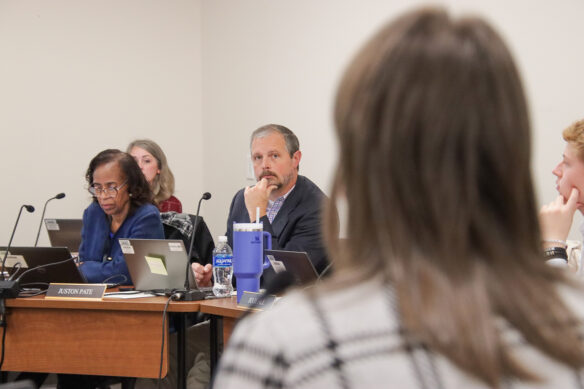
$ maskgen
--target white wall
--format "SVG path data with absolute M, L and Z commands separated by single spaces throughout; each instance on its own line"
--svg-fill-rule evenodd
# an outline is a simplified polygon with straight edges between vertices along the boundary
M 299 136 L 303 153 L 301 172 L 311 178 L 324 189 L 328 188 L 336 154 L 331 114 L 336 85 L 345 66 L 357 48 L 387 20 L 413 5 L 427 2 L 404 0 L 340 0 L 320 1 L 306 0 L 284 1 L 262 0 L 244 1 L 214 0 L 203 2 L 203 117 L 205 161 L 211 164 L 205 173 L 205 186 L 214 192 L 214 199 L 209 202 L 206 215 L 213 227 L 225 228 L 226 209 L 235 190 L 246 184 L 243 173 L 250 132 L 260 125 L 273 121 L 289 126 Z M 584 29 L 580 19 L 584 12 L 584 2 L 577 0 L 550 2 L 522 0 L 497 0 L 487 1 L 452 0 L 443 4 L 456 13 L 474 12 L 484 15 L 498 28 L 513 50 L 522 72 L 532 109 L 534 142 L 533 166 L 538 197 L 542 203 L 555 198 L 554 179 L 550 172 L 561 156 L 563 145 L 561 130 L 575 120 L 584 117 L 584 90 L 583 85 L 584 53 L 580 50 Z M 217 158 L 217 150 L 224 150 L 230 158 Z
M 157 141 L 165 151 L 177 180 L 177 196 L 184 199 L 194 198 L 203 188 L 201 171 L 192 167 L 202 165 L 201 102 L 201 7 L 199 1 L 109 0 L 92 1 L 88 0 L 0 0 L 0 122 L 2 151 L 0 157 L 2 184 L 0 211 L 0 243 L 7 244 L 20 204 L 31 203 L 38 209 L 33 215 L 24 213 L 14 239 L 15 244 L 28 245 L 34 243 L 44 201 L 60 192 L 66 192 L 67 198 L 51 201 L 45 216 L 79 218 L 90 201 L 83 176 L 91 158 L 105 148 L 125 148 L 130 141 L 138 137 L 148 137 Z M 49 244 L 44 226 L 39 244 Z M 185 209 L 194 213 L 194 206 L 187 201 Z
M 260 125 L 272 122 L 286 125 L 299 135 L 303 156 L 300 170 L 327 191 L 336 156 L 331 113 L 336 85 L 347 62 L 362 43 L 387 20 L 420 1 L 403 0 L 298 0 L 86 1 L 0 0 L 0 122 L 4 152 L 0 154 L 3 181 L 0 240 L 7 243 L 19 204 L 27 201 L 42 209 L 43 200 L 60 191 L 67 191 L 68 198 L 51 203 L 47 216 L 79 217 L 88 200 L 83 188 L 83 173 L 92 155 L 106 147 L 122 147 L 134 137 L 153 137 L 165 150 L 177 179 L 177 194 L 188 212 L 194 213 L 197 200 L 204 190 L 214 195 L 201 209 L 215 236 L 224 232 L 228 206 L 235 191 L 250 182 L 245 179 L 249 134 Z M 554 199 L 554 180 L 550 172 L 562 153 L 561 129 L 582 116 L 584 54 L 581 49 L 584 27 L 579 19 L 584 12 L 584 1 L 562 0 L 556 2 L 451 0 L 444 4 L 456 12 L 474 11 L 487 17 L 506 38 L 521 68 L 532 109 L 534 143 L 533 166 L 539 202 Z M 23 223 L 14 240 L 23 245 L 33 241 L 40 213 L 23 216 Z

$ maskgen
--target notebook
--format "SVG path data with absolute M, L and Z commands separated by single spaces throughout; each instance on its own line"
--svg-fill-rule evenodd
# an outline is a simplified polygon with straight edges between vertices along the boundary
M 16 263 L 20 263 L 21 267 L 13 278 L 16 279 L 29 269 L 38 268 L 23 275 L 19 280 L 21 288 L 48 286 L 45 284 L 54 283 L 86 283 L 86 279 L 79 270 L 75 262 L 72 260 L 54 266 L 40 267 L 41 266 L 65 260 L 71 258 L 71 254 L 68 248 L 64 247 L 10 247 L 5 266 L 8 272 L 12 275 L 15 268 Z M 6 247 L 0 247 L 0 262 L 4 257 Z
M 119 239 L 120 246 L 122 251 L 135 289 L 142 291 L 154 291 L 163 292 L 175 289 L 184 291 L 185 277 L 188 273 L 190 288 L 194 290 L 202 290 L 206 296 L 213 296 L 212 288 L 199 288 L 189 264 L 187 273 L 187 253 L 182 240 L 146 239 Z
M 275 273 L 279 273 L 285 271 L 289 271 L 294 277 L 298 285 L 308 284 L 314 282 L 318 279 L 318 274 L 315 269 L 306 252 L 289 251 L 279 250 L 264 250 L 264 253 L 268 259 Z
M 79 252 L 79 247 L 81 243 L 81 239 L 82 219 L 44 219 L 50 242 L 52 247 L 67 247 L 72 252 Z

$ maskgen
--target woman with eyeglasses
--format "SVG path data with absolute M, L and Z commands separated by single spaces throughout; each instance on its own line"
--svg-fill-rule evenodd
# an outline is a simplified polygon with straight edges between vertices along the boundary
M 104 282 L 132 284 L 118 239 L 125 238 L 165 239 L 158 209 L 153 203 L 151 189 L 137 163 L 131 155 L 115 149 L 109 149 L 101 152 L 92 159 L 86 173 L 86 179 L 89 185 L 89 191 L 93 196 L 93 202 L 84 212 L 83 218 L 82 239 L 79 252 L 81 270 L 89 282 L 97 283 Z

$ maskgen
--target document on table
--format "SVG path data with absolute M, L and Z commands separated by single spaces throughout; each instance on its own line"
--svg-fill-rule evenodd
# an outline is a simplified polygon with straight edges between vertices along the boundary
M 131 299 L 147 297 L 154 297 L 155 295 L 156 294 L 150 292 L 132 291 L 121 291 L 116 292 L 109 292 L 105 293 L 104 298 L 123 299 Z

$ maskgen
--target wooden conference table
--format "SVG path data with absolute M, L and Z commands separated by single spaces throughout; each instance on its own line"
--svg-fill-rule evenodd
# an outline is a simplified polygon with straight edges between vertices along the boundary
M 162 326 L 164 308 L 168 300 L 164 297 L 151 297 L 132 299 L 119 299 L 105 298 L 101 301 L 50 300 L 38 295 L 37 297 L 10 299 L 6 300 L 7 315 L 6 320 L 5 358 L 2 371 L 21 371 L 158 378 L 161 360 L 162 332 L 165 336 L 162 364 L 162 377 L 166 375 L 168 367 L 168 312 L 174 315 L 173 323 L 177 332 L 178 388 L 186 388 L 185 343 L 187 314 L 199 311 L 211 314 L 212 369 L 216 366 L 218 358 L 217 339 L 221 324 L 227 340 L 236 320 L 246 309 L 238 308 L 234 298 L 187 302 L 172 301 L 168 304 L 164 330 Z

